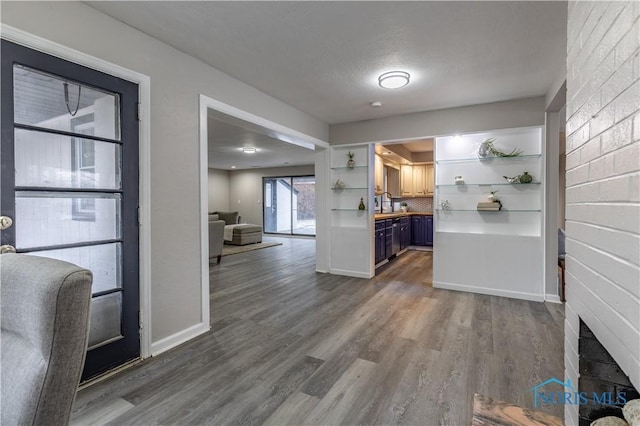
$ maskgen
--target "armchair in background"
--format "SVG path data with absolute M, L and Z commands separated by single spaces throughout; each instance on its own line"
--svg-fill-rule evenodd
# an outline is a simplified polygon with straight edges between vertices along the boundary
M 92 273 L 73 264 L 54 259 L 20 254 L 1 254 L 0 259 L 1 297 L 1 425 L 64 425 L 68 424 L 85 360 L 88 337 L 92 279 Z
M 222 255 L 222 251 L 224 244 L 224 238 L 225 220 L 219 220 L 217 214 L 209 214 L 209 220 L 208 224 L 209 228 L 209 259 L 211 264 L 212 259 L 217 258 L 217 263 L 219 264 L 221 260 Z

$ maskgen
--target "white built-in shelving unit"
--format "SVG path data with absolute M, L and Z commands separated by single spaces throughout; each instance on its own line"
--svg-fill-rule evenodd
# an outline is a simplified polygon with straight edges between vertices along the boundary
M 372 185 L 373 179 L 373 162 L 374 156 L 373 147 L 366 145 L 358 146 L 332 147 L 330 162 L 330 193 L 329 198 L 331 215 L 330 216 L 331 238 L 330 269 L 331 273 L 343 275 L 370 278 L 373 274 L 373 229 L 373 214 L 370 210 L 374 198 Z M 355 164 L 352 168 L 347 166 L 348 152 L 353 152 Z M 359 206 L 361 198 L 365 205 L 365 210 L 360 210 Z M 338 180 L 344 184 L 343 188 L 335 187 Z
M 533 300 L 544 300 L 543 271 L 543 240 L 542 227 L 544 204 L 544 158 L 542 146 L 542 127 L 533 127 L 436 138 L 435 153 L 436 178 L 434 208 L 434 287 L 445 288 Z M 483 158 L 478 155 L 480 144 L 490 138 L 495 138 L 494 146 L 502 152 L 511 152 L 514 148 L 522 151 L 518 157 L 497 157 L 490 154 Z M 477 203 L 488 200 L 488 194 L 494 190 L 502 204 L 501 211 L 477 211 Z M 533 183 L 508 183 L 504 176 L 511 177 L 522 175 L 526 170 L 533 178 Z M 455 183 L 458 176 L 462 177 L 464 184 Z

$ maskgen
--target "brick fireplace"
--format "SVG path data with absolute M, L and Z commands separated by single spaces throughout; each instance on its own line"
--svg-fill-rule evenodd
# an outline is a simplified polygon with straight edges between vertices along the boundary
M 580 320 L 579 353 L 579 366 L 580 374 L 577 391 L 586 393 L 589 402 L 579 405 L 579 426 L 587 426 L 596 419 L 607 416 L 614 416 L 622 418 L 622 404 L 630 400 L 640 398 L 640 394 L 634 387 L 629 378 L 584 322 Z
M 627 382 L 619 383 L 625 375 L 636 389 L 640 388 L 640 206 L 640 39 L 640 1 L 604 2 L 570 1 L 568 5 L 566 95 L 566 224 L 565 380 L 585 388 L 614 391 L 628 388 Z M 617 408 L 601 404 L 589 406 L 566 404 L 565 409 L 565 424 L 570 425 L 584 424 L 590 413 Z

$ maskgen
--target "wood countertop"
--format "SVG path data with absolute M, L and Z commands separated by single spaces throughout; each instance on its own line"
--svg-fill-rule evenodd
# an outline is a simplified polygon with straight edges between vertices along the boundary
M 405 213 L 401 212 L 385 213 L 376 213 L 374 216 L 375 220 L 395 218 L 401 217 L 420 216 L 432 216 L 434 212 L 416 212 L 410 211 Z

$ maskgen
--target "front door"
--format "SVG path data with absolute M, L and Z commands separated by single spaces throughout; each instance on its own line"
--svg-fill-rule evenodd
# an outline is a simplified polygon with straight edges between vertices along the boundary
M 1 51 L 1 179 L 0 212 L 3 217 L 12 219 L 13 225 L 2 231 L 3 250 L 70 261 L 93 272 L 90 332 L 83 381 L 140 356 L 139 316 L 138 180 L 138 127 L 137 118 L 138 88 L 136 84 L 2 40 Z

